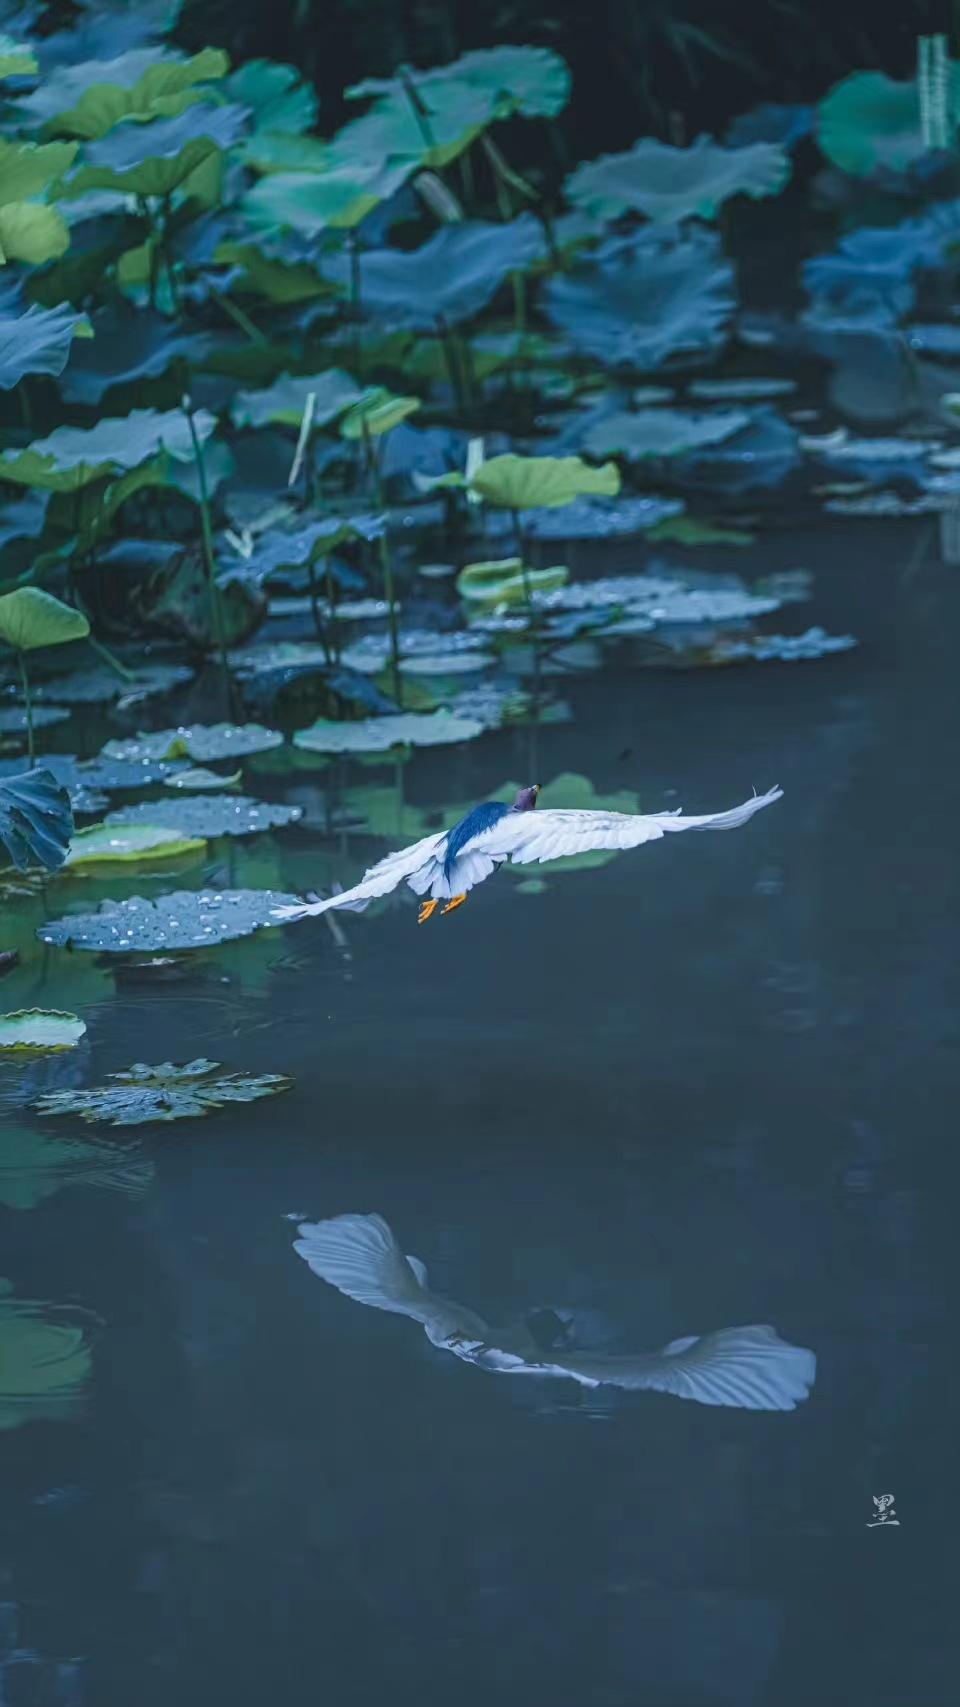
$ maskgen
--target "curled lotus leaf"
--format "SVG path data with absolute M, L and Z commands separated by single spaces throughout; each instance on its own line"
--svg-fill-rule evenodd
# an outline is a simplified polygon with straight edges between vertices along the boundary
M 0 1015 L 0 1051 L 58 1052 L 74 1048 L 87 1031 L 86 1023 L 75 1014 L 58 1010 L 24 1009 Z
M 184 837 L 213 838 L 220 836 L 249 836 L 297 822 L 303 815 L 301 807 L 261 801 L 242 795 L 208 794 L 201 792 L 192 796 L 164 799 L 121 808 L 110 813 L 105 821 L 108 826 L 164 825 L 174 834 L 181 833 Z M 223 778 L 216 781 L 222 786 Z
M 366 437 L 381 437 L 421 408 L 421 400 L 417 397 L 394 394 L 384 387 L 373 387 L 361 395 L 343 415 L 340 422 L 340 433 L 347 440 L 358 441 Z
M 120 902 L 104 901 L 95 913 L 74 914 L 43 924 L 36 932 L 41 941 L 52 945 L 99 952 L 125 954 L 209 947 L 277 925 L 271 909 L 297 903 L 296 895 L 269 890 L 178 891 L 154 898 L 133 897 Z
M 629 212 L 642 214 L 656 223 L 675 225 L 692 216 L 711 220 L 727 200 L 742 193 L 754 199 L 780 194 L 791 172 L 790 158 L 784 147 L 766 141 L 730 148 L 701 135 L 690 147 L 676 147 L 651 138 L 640 139 L 630 150 L 579 165 L 567 181 L 565 191 L 571 203 L 596 218 L 613 219 Z
M 456 586 L 462 599 L 483 604 L 521 604 L 536 594 L 546 594 L 561 588 L 568 580 L 568 570 L 563 565 L 538 569 L 525 567 L 520 557 L 466 564 L 457 577 Z
M 218 1062 L 200 1058 L 183 1065 L 166 1062 L 154 1066 L 138 1062 L 125 1071 L 108 1075 L 105 1086 L 51 1092 L 39 1098 L 34 1106 L 44 1114 L 78 1114 L 85 1122 L 125 1126 L 203 1116 L 225 1105 L 256 1101 L 291 1088 L 294 1080 L 284 1075 L 270 1074 L 225 1073 Z
M 17 870 L 24 871 L 32 864 L 38 864 L 49 870 L 56 870 L 63 864 L 74 828 L 70 797 L 51 768 L 44 767 L 0 779 L 0 841 Z
M 321 753 L 382 752 L 404 745 L 423 746 L 444 745 L 472 739 L 483 733 L 483 725 L 475 720 L 456 716 L 441 710 L 430 714 L 413 713 L 364 719 L 358 722 L 337 722 L 321 719 L 308 729 L 297 731 L 293 738 L 294 745 L 302 750 Z

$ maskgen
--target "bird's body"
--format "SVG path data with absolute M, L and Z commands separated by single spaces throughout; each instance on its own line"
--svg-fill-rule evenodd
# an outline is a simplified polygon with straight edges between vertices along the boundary
M 301 1223 L 294 1248 L 313 1272 L 347 1296 L 365 1305 L 418 1320 L 432 1344 L 488 1372 L 570 1379 L 590 1389 L 603 1385 L 630 1391 L 655 1390 L 707 1404 L 759 1410 L 791 1410 L 807 1396 L 816 1374 L 816 1358 L 811 1351 L 784 1342 L 770 1325 L 753 1325 L 675 1339 L 658 1351 L 620 1356 L 566 1347 L 545 1350 L 526 1322 L 504 1329 L 493 1328 L 471 1308 L 432 1292 L 424 1263 L 404 1255 L 388 1224 L 378 1215 L 349 1214 L 316 1223 Z
M 746 823 L 756 812 L 782 797 L 777 787 L 726 812 L 688 817 L 679 811 L 656 814 L 627 814 L 609 811 L 535 810 L 539 784 L 520 791 L 511 807 L 499 802 L 482 802 L 448 830 L 429 835 L 413 845 L 389 855 L 367 871 L 358 885 L 323 900 L 275 909 L 272 916 L 287 921 L 320 914 L 334 907 L 361 911 L 373 900 L 405 884 L 425 900 L 419 916 L 424 923 L 442 901 L 444 913 L 451 910 L 506 860 L 516 864 L 542 862 L 599 849 L 621 852 L 684 830 L 731 829 Z

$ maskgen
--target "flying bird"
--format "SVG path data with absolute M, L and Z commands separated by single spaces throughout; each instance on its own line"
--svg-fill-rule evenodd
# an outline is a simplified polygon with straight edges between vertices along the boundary
M 332 908 L 362 911 L 372 900 L 391 892 L 404 882 L 418 895 L 428 896 L 420 906 L 418 923 L 425 924 L 440 906 L 444 915 L 464 904 L 470 891 L 507 860 L 515 864 L 542 862 L 595 850 L 626 850 L 682 830 L 733 829 L 747 822 L 755 813 L 782 797 L 782 790 L 776 787 L 725 812 L 687 817 L 680 810 L 650 815 L 605 811 L 536 809 L 540 783 L 519 790 L 512 805 L 483 801 L 449 830 L 435 833 L 385 858 L 368 870 L 359 884 L 325 899 L 272 909 L 272 917 L 288 921 L 318 915 Z
M 752 1325 L 677 1338 L 658 1351 L 617 1356 L 555 1344 L 543 1347 L 542 1321 L 550 1316 L 562 1339 L 564 1324 L 553 1312 L 542 1312 L 513 1327 L 496 1330 L 471 1308 L 431 1292 L 426 1267 L 419 1259 L 404 1254 L 387 1222 L 377 1214 L 348 1214 L 315 1223 L 300 1223 L 294 1248 L 316 1274 L 355 1301 L 419 1321 L 432 1344 L 490 1372 L 570 1379 L 585 1387 L 610 1386 L 630 1391 L 653 1390 L 710 1405 L 772 1411 L 789 1411 L 806 1398 L 817 1374 L 815 1353 L 782 1340 L 770 1325 Z

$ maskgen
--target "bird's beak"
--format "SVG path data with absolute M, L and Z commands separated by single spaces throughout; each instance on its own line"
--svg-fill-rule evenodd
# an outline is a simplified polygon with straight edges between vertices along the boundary
M 540 794 L 542 785 L 541 786 L 539 783 L 532 785 L 534 794 Z

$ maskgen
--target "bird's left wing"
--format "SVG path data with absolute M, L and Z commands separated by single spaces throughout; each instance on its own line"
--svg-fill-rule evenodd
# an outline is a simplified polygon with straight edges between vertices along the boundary
M 474 837 L 469 844 L 469 852 L 483 852 L 495 860 L 508 858 L 514 863 L 542 862 L 594 850 L 625 850 L 682 830 L 733 829 L 747 822 L 757 812 L 780 798 L 783 790 L 775 788 L 725 812 L 690 817 L 677 812 L 650 815 L 597 811 L 539 809 L 508 813 L 493 826 Z
M 321 901 L 277 908 L 272 910 L 271 916 L 279 920 L 294 921 L 304 917 L 319 915 L 330 909 L 363 910 L 372 900 L 390 892 L 411 876 L 435 854 L 445 837 L 445 832 L 434 833 L 415 844 L 391 854 L 366 871 L 361 882 L 352 888 L 333 895 Z

